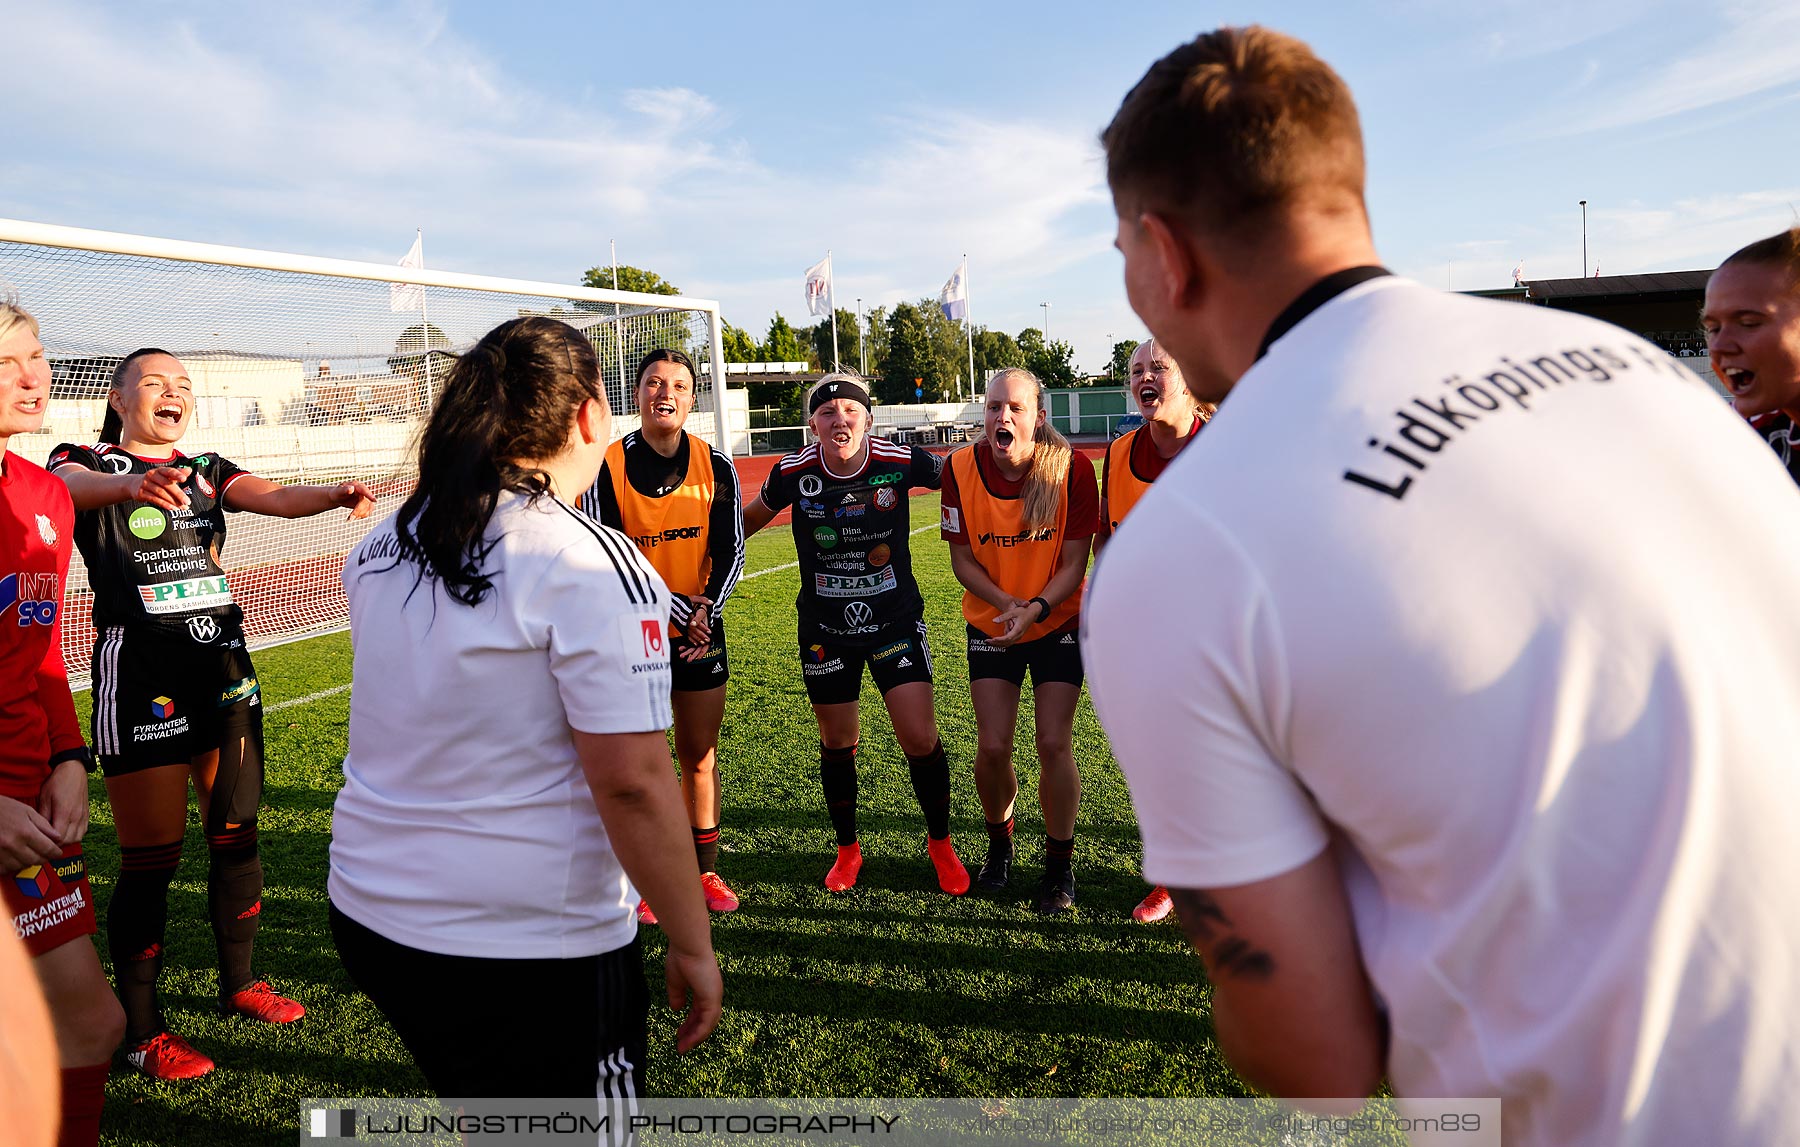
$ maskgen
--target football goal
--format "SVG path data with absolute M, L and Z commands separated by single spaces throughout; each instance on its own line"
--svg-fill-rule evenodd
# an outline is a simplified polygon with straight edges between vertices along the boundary
M 253 649 L 345 628 L 348 607 L 339 582 L 342 558 L 374 522 L 393 512 L 409 491 L 416 436 L 458 354 L 502 321 L 529 315 L 555 316 L 580 329 L 596 348 L 619 437 L 637 426 L 631 373 L 642 354 L 665 346 L 689 353 L 700 374 L 689 430 L 731 453 L 726 404 L 713 366 L 724 358 L 717 302 L 249 250 L 0 219 L 0 288 L 37 317 L 53 371 L 52 403 L 41 433 L 13 437 L 10 450 L 42 465 L 55 443 L 96 441 L 112 370 L 134 348 L 160 346 L 182 359 L 195 385 L 194 417 L 179 447 L 188 454 L 213 451 L 274 482 L 329 483 L 358 477 L 380 498 L 373 518 L 349 523 L 341 511 L 293 521 L 233 514 L 222 559 Z M 93 635 L 88 580 L 77 555 L 65 593 L 63 648 L 73 684 L 88 684 Z

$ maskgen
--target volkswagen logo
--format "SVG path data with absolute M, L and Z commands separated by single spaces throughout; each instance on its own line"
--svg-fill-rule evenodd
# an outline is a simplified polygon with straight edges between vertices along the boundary
M 807 474 L 799 478 L 798 489 L 803 498 L 817 498 L 822 491 L 822 481 L 817 475 Z
M 847 624 L 853 627 L 860 627 L 866 625 L 872 620 L 873 612 L 872 607 L 865 602 L 855 601 L 845 607 L 844 614 Z
M 220 635 L 220 629 L 214 617 L 202 615 L 189 618 L 186 622 L 186 626 L 193 640 L 200 643 L 213 643 Z

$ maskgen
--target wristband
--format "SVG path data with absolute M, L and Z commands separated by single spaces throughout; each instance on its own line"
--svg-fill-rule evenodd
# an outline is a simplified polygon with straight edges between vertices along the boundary
M 1051 607 L 1047 601 L 1041 596 L 1036 596 L 1027 600 L 1027 604 L 1036 604 L 1042 607 L 1042 612 L 1037 620 L 1038 624 L 1046 619 L 1051 611 Z
M 53 755 L 48 763 L 53 770 L 60 763 L 71 760 L 78 761 L 82 766 L 85 772 L 91 774 L 96 771 L 96 762 L 90 749 L 85 745 L 78 748 L 66 750 Z

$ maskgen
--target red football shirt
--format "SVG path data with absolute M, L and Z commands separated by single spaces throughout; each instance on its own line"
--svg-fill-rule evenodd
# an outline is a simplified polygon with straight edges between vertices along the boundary
M 7 452 L 0 473 L 0 795 L 24 801 L 35 801 L 54 761 L 77 755 L 85 743 L 78 724 L 61 651 L 61 615 L 72 546 L 74 508 L 64 483 L 33 463 Z

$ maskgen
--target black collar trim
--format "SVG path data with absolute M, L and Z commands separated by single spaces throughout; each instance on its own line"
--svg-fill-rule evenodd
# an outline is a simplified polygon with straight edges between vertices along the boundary
M 1312 285 L 1277 316 L 1259 345 L 1256 357 L 1258 361 L 1267 354 L 1272 345 L 1317 310 L 1339 295 L 1362 283 L 1378 278 L 1390 276 L 1392 272 L 1378 265 L 1366 265 L 1346 269 L 1329 275 Z

